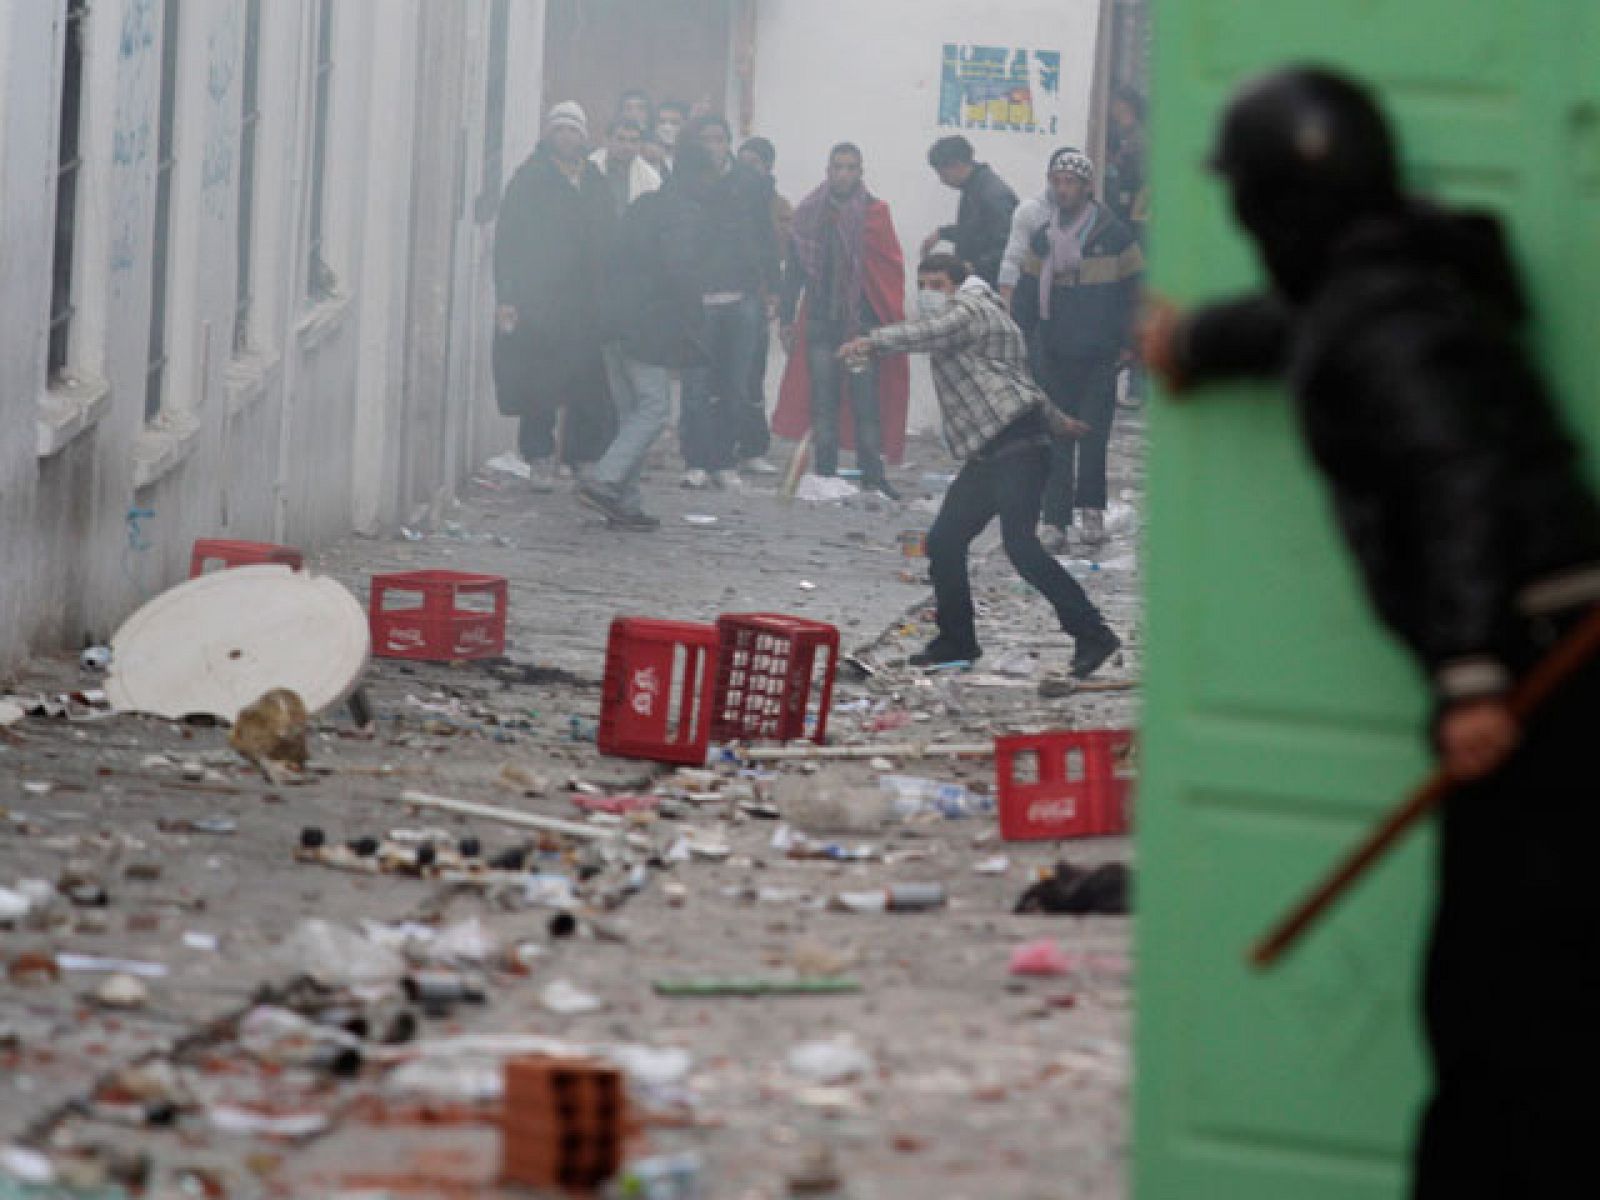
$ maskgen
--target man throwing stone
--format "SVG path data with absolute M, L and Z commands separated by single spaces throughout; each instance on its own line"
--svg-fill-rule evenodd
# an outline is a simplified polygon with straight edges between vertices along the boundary
M 1036 529 L 1048 474 L 1053 426 L 1072 436 L 1082 436 L 1086 427 L 1064 416 L 1046 417 L 1052 406 L 1030 376 L 1022 333 L 992 288 L 953 255 L 928 256 L 918 267 L 920 319 L 883 327 L 840 348 L 845 363 L 863 367 L 874 355 L 926 352 L 930 357 L 948 448 L 965 463 L 947 494 L 927 541 L 937 606 L 938 636 L 910 660 L 914 666 L 935 667 L 973 661 L 980 657 L 968 568 L 969 545 L 998 516 L 1005 552 L 1020 575 L 1052 604 L 1062 627 L 1076 642 L 1070 675 L 1085 680 L 1117 652 L 1122 644 L 1073 578 L 1042 546 Z

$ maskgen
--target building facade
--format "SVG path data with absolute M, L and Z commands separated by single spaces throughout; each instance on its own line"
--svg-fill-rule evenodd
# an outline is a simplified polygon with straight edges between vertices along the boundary
M 33 0 L 0 7 L 0 642 L 0 671 L 15 667 L 26 653 L 107 637 L 131 609 L 183 575 L 194 538 L 224 536 L 304 545 L 399 518 L 453 489 L 474 463 L 509 441 L 486 375 L 493 220 L 503 182 L 537 138 L 544 0 Z
M 725 109 L 740 137 L 762 132 L 778 143 L 780 187 L 796 200 L 821 180 L 828 146 L 849 139 L 865 149 L 871 186 L 892 205 L 912 272 L 920 240 L 957 209 L 924 162 L 934 138 L 959 131 L 1024 195 L 1041 188 L 1048 153 L 1059 144 L 1095 145 L 1109 76 L 1102 0 L 1020 0 L 987 8 L 953 0 L 891 0 L 868 6 L 833 0 L 181 0 L 32 0 L 0 6 L 0 674 L 27 655 L 107 638 L 136 605 L 183 577 L 193 540 L 213 535 L 310 547 L 347 532 L 401 521 L 450 494 L 478 461 L 513 444 L 512 425 L 497 414 L 488 367 L 494 219 L 503 185 L 536 142 L 541 108 L 560 98 L 585 101 L 596 138 L 626 86 Z M 919 365 L 912 425 L 937 428 L 931 386 Z

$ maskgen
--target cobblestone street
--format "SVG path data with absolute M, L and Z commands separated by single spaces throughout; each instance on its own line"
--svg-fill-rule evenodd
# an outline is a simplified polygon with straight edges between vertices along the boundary
M 498 1197 L 500 1060 L 553 1041 L 591 1048 L 626 1069 L 639 1130 L 628 1159 L 688 1151 L 701 1155 L 701 1195 L 717 1200 L 809 1194 L 872 1200 L 1111 1200 L 1125 1192 L 1131 967 L 1127 918 L 1012 914 L 1041 867 L 1130 861 L 1128 839 L 1004 843 L 984 802 L 995 784 L 991 758 L 922 755 L 929 744 L 989 743 L 998 731 L 1133 726 L 1138 693 L 1128 688 L 1041 699 L 1040 679 L 1066 669 L 1071 646 L 986 533 L 973 562 L 985 656 L 967 675 L 920 675 L 904 663 L 929 635 L 925 562 L 901 558 L 898 534 L 928 527 L 947 458 L 923 442 L 895 477 L 905 503 L 782 503 L 769 485 L 740 492 L 684 492 L 663 466 L 645 479 L 646 503 L 664 519 L 658 534 L 611 532 L 562 491 L 534 496 L 517 476 L 485 468 L 458 504 L 409 529 L 332 544 L 307 566 L 344 582 L 364 603 L 373 573 L 431 567 L 500 574 L 510 581 L 510 663 L 441 665 L 374 658 L 365 681 L 377 734 L 363 734 L 344 710 L 320 716 L 305 781 L 270 782 L 229 748 L 225 729 L 122 716 L 89 721 L 33 716 L 0 730 L 0 890 L 45 880 L 56 893 L 0 932 L 0 1137 L 13 1175 L 43 1149 L 78 1173 L 83 1191 L 18 1190 L 0 1170 L 0 1197 L 72 1195 L 145 1196 Z M 712 774 L 600 756 L 593 742 L 608 624 L 618 614 L 708 622 L 723 612 L 782 612 L 830 622 L 871 673 L 842 671 L 828 740 L 862 756 L 716 764 Z M 303 975 L 370 984 L 399 953 L 461 966 L 483 985 L 483 1002 L 431 1003 L 414 1040 L 353 1039 L 361 1069 L 330 1070 L 321 1051 L 288 1049 L 244 1013 Z M 406 805 L 418 792 L 584 823 L 612 840 L 540 836 L 525 866 L 553 889 L 577 885 L 576 925 L 537 883 L 513 890 L 340 869 L 295 857 L 308 827 L 337 847 L 361 838 L 478 839 L 486 859 L 530 842 L 527 829 Z M 1112 460 L 1113 540 L 1093 558 L 1068 562 L 1128 647 L 1099 679 L 1136 682 L 1140 658 L 1137 541 L 1143 413 L 1122 411 Z M 658 981 L 752 976 L 859 982 L 859 991 L 750 997 L 660 995 Z M 966 816 L 896 809 L 881 777 L 901 775 L 966 786 Z M 949 902 L 928 912 L 855 912 L 837 897 L 903 884 L 942 884 Z M 0 693 L 51 696 L 99 686 L 75 661 L 39 661 Z M 355 952 L 308 958 L 307 919 L 329 921 L 375 958 L 367 977 Z M 1021 979 L 1007 969 L 1017 947 L 1042 938 L 1065 951 L 1059 974 Z M 113 1008 L 104 962 L 123 959 L 142 993 Z M 596 815 L 575 802 L 614 796 L 652 796 L 644 812 Z

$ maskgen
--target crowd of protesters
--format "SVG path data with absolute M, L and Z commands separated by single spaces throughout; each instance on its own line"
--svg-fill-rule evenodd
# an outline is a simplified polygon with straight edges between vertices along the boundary
M 678 439 L 686 489 L 738 489 L 746 477 L 778 474 L 771 457 L 772 434 L 796 440 L 817 476 L 841 474 L 841 454 L 851 451 L 861 488 L 897 501 L 887 468 L 904 454 L 909 394 L 908 353 L 929 353 L 948 447 L 964 464 L 929 537 L 941 635 L 917 659 L 942 667 L 979 656 L 965 565 L 970 542 L 997 516 L 1012 563 L 1051 602 L 1076 646 L 1073 674 L 1089 675 L 1120 643 L 1053 555 L 1106 542 L 1107 454 L 1121 386 L 1137 394 L 1131 349 L 1148 201 L 1143 182 L 1142 104 L 1131 92 L 1115 96 L 1106 180 L 1086 152 L 1064 146 L 1045 162 L 1043 192 L 1023 202 L 963 136 L 942 137 L 927 154 L 938 180 L 961 194 L 954 223 L 931 231 L 920 247 L 918 313 L 906 320 L 904 255 L 889 206 L 868 188 L 863 149 L 846 141 L 830 150 L 822 182 L 795 207 L 776 192 L 774 143 L 757 136 L 736 148 L 730 123 L 714 112 L 629 91 L 592 151 L 588 114 L 570 100 L 550 109 L 539 145 L 509 184 L 496 235 L 497 312 L 494 366 L 501 411 L 520 419 L 519 443 L 535 490 L 550 491 L 561 474 L 575 476 L 576 497 L 618 528 L 645 531 L 660 525 L 644 508 L 639 483 L 648 456 L 671 420 L 674 375 L 679 380 Z M 788 361 L 769 426 L 765 382 L 774 321 Z

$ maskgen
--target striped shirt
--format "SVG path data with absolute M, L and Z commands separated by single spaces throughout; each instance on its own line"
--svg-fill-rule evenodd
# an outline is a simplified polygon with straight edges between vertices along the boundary
M 955 296 L 949 310 L 937 316 L 879 328 L 869 335 L 875 353 L 929 353 L 947 446 L 957 459 L 970 459 L 1019 418 L 1048 402 L 1031 377 L 1022 332 L 988 286 L 974 276 Z

